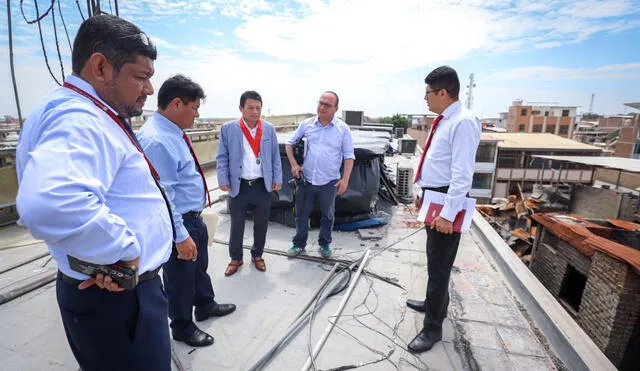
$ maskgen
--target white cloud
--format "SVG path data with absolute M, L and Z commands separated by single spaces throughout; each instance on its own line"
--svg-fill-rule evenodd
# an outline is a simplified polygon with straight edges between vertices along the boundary
M 397 1 L 351 0 L 293 0 L 273 2 L 262 0 L 141 0 L 119 2 L 122 17 L 143 25 L 160 50 L 154 81 L 157 88 L 166 77 L 178 73 L 187 74 L 202 84 L 210 97 L 201 110 L 205 116 L 236 116 L 239 95 L 245 90 L 254 89 L 263 94 L 266 109 L 276 114 L 314 111 L 318 94 L 327 89 L 335 90 L 341 95 L 342 109 L 364 109 L 369 116 L 389 115 L 398 112 L 424 112 L 423 79 L 430 69 L 444 63 L 454 64 L 463 57 L 468 60 L 478 55 L 511 53 L 556 47 L 580 42 L 598 34 L 618 32 L 640 26 L 637 18 L 622 16 L 638 14 L 638 0 L 618 0 L 577 2 L 570 0 L 409 0 Z M 504 111 L 512 99 L 529 95 L 538 100 L 548 100 L 549 89 L 528 86 L 510 87 L 510 79 L 520 78 L 550 84 L 555 81 L 605 81 L 613 79 L 637 79 L 639 68 L 634 64 L 612 65 L 589 69 L 559 68 L 552 66 L 538 66 L 500 71 L 484 76 L 476 70 L 479 83 L 476 98 L 476 107 L 488 114 Z M 30 88 L 28 95 L 39 97 L 48 92 L 49 84 L 38 84 L 34 76 L 50 83 L 33 26 L 25 26 L 23 21 L 15 27 L 32 36 L 18 40 L 16 54 L 23 63 L 32 55 L 32 60 L 19 70 L 19 83 Z M 178 33 L 193 32 L 188 23 L 200 17 L 212 20 L 203 41 Z M 11 90 L 0 91 L 0 113 L 13 111 Z M 58 66 L 50 32 L 45 34 L 53 67 Z M 0 62 L 0 71 L 9 71 L 4 57 Z M 80 18 L 69 17 L 69 25 Z M 7 45 L 0 35 L 0 47 Z M 24 107 L 31 109 L 30 97 Z M 78 12 L 73 6 L 68 10 Z
M 344 61 L 364 63 L 375 66 L 381 73 L 392 73 L 423 65 L 452 60 L 475 53 L 509 52 L 535 48 L 545 48 L 581 41 L 599 32 L 612 32 L 637 26 L 637 22 L 622 21 L 618 19 L 604 19 L 634 11 L 630 0 L 591 1 L 592 10 L 578 12 L 573 2 L 553 1 L 549 4 L 522 2 L 513 5 L 511 1 L 437 1 L 433 2 L 407 1 L 395 3 L 363 0 L 304 1 L 300 14 L 260 14 L 250 17 L 235 30 L 235 34 L 249 49 L 280 59 L 319 63 Z

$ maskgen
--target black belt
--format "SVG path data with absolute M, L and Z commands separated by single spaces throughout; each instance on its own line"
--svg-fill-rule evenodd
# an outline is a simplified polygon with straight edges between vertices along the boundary
M 428 190 L 437 192 L 442 193 L 447 193 L 449 188 L 449 186 L 444 186 L 440 187 L 422 187 L 422 189 L 423 191 Z
M 255 179 L 241 179 L 241 183 L 242 182 L 250 186 L 251 186 L 262 183 L 264 182 L 264 178 L 257 178 Z
M 193 218 L 197 218 L 201 216 L 202 212 L 203 211 L 197 211 L 199 212 L 193 211 L 191 211 L 181 215 L 183 219 Z
M 148 271 L 138 276 L 138 283 L 145 281 L 151 280 L 157 277 L 158 273 L 162 266 L 160 266 L 155 269 L 151 271 Z M 83 280 L 79 280 L 66 275 L 60 271 L 58 271 L 58 277 L 62 280 L 66 282 L 74 285 L 78 285 L 83 282 Z

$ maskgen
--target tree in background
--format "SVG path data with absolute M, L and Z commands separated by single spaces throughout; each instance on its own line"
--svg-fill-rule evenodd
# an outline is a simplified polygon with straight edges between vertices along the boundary
M 393 124 L 394 129 L 400 127 L 404 129 L 404 130 L 406 134 L 407 129 L 411 127 L 411 122 L 407 119 L 399 114 L 395 114 L 394 116 L 390 117 L 385 117 L 380 120 L 381 123 L 384 123 Z

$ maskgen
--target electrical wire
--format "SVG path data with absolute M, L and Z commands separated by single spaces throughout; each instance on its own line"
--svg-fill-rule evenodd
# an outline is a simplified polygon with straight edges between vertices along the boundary
M 342 269 L 336 273 L 332 279 L 328 280 L 314 301 L 313 307 L 308 310 L 293 323 L 282 338 L 255 363 L 248 369 L 257 370 L 264 368 L 267 364 L 277 353 L 298 331 L 305 321 L 309 320 L 309 336 L 307 342 L 307 346 L 313 370 L 317 370 L 311 347 L 312 324 L 320 307 L 328 297 L 336 295 L 343 291 L 350 282 L 352 269 L 357 269 L 358 265 L 364 259 L 364 254 L 359 258 L 351 261 L 337 260 L 343 263 Z M 373 313 L 377 308 L 377 303 L 374 311 L 365 304 L 365 308 L 370 312 L 360 315 L 352 315 L 361 325 L 381 335 L 389 340 L 396 346 L 406 350 L 406 344 L 402 344 L 385 334 L 359 321 L 358 316 L 371 315 L 381 323 L 391 330 L 394 337 L 399 338 L 397 332 L 400 325 L 404 320 L 406 309 L 402 311 L 401 319 L 393 326 L 387 323 Z M 371 364 L 388 360 L 395 350 L 391 351 L 386 354 L 369 347 L 356 337 L 349 334 L 357 342 L 378 354 L 380 358 L 355 365 L 341 366 L 333 370 L 343 370 L 361 367 Z M 375 278 L 404 290 L 402 296 L 407 294 L 406 289 L 390 278 L 381 276 L 363 269 L 362 271 L 370 285 L 370 290 L 364 300 L 365 302 L 374 288 L 370 277 Z M 421 231 L 425 227 L 421 227 L 371 254 L 371 259 Z M 304 256 L 296 256 L 300 258 L 325 263 L 334 263 L 337 261 Z M 417 369 L 428 369 L 427 365 L 422 362 L 422 368 L 400 356 L 400 362 L 405 362 Z M 277 250 L 265 249 L 265 252 L 280 255 L 285 255 L 285 253 Z M 212 242 L 228 245 L 228 242 L 214 238 Z M 343 279 L 345 284 L 336 285 L 336 280 Z M 348 273 L 348 279 L 344 280 L 345 269 Z M 397 370 L 399 366 L 389 360 Z M 247 249 L 251 249 L 250 245 L 243 245 Z M 379 298 L 374 292 L 377 302 Z M 349 333 L 344 328 L 342 332 Z M 360 303 L 356 308 L 361 307 Z
M 367 315 L 370 315 L 391 330 L 394 337 L 399 339 L 398 330 L 400 325 L 405 319 L 406 309 L 402 311 L 401 319 L 393 326 L 391 326 L 374 313 L 377 309 L 377 305 L 379 298 L 373 287 L 373 283 L 367 276 L 381 279 L 386 282 L 402 289 L 405 296 L 407 292 L 405 288 L 387 278 L 377 276 L 370 272 L 364 271 L 367 280 L 370 284 L 368 293 L 363 300 L 363 302 L 354 307 L 354 311 L 363 305 L 367 310 L 366 314 L 350 316 L 362 326 L 386 338 L 395 346 L 407 350 L 407 344 L 399 342 L 378 330 L 371 327 L 360 321 L 359 317 Z M 357 368 L 387 360 L 399 371 L 399 366 L 389 359 L 395 350 L 394 348 L 386 354 L 367 345 L 355 336 L 340 326 L 336 322 L 336 327 L 352 338 L 358 343 L 381 357 L 374 360 L 356 364 L 345 365 L 330 369 L 337 371 Z M 413 236 L 426 227 L 423 226 L 388 245 L 372 253 L 372 258 L 379 256 L 382 252 L 386 251 L 401 242 Z M 311 332 L 313 320 L 317 311 L 315 304 L 311 313 L 309 324 L 309 334 L 307 346 L 311 360 L 311 365 L 313 370 L 318 370 L 312 356 L 311 347 Z M 413 356 L 421 365 L 419 366 L 412 362 L 402 357 L 399 359 L 418 369 L 423 370 L 427 370 L 428 366 L 418 358 Z M 367 299 L 373 292 L 376 299 L 376 305 L 374 309 L 369 308 L 366 304 Z M 350 267 L 356 267 L 354 262 Z M 347 314 L 343 317 L 350 317 Z
M 42 49 L 46 65 L 50 75 L 58 85 L 62 85 L 61 84 L 52 72 L 47 55 L 43 37 L 42 27 L 40 22 L 46 17 L 53 8 L 56 0 L 52 0 L 49 7 L 45 13 L 41 17 L 39 14 L 38 4 L 37 0 L 34 0 L 34 4 L 36 12 L 36 19 L 30 22 L 26 17 L 24 13 L 24 0 L 20 0 L 20 9 L 23 17 L 26 23 L 29 24 L 37 23 L 38 27 L 41 44 Z M 57 44 L 57 37 L 56 42 Z
M 400 337 L 398 333 L 399 326 L 404 322 L 406 315 L 406 308 L 403 307 L 400 319 L 392 326 L 374 314 L 378 309 L 380 298 L 373 286 L 373 282 L 369 277 L 365 277 L 369 285 L 367 294 L 359 304 L 354 307 L 354 314 L 359 308 L 364 307 L 366 313 L 349 315 L 344 315 L 343 317 L 350 317 L 363 327 L 389 340 L 394 346 L 388 353 L 384 353 L 371 347 L 354 335 L 338 324 L 335 325 L 338 329 L 350 337 L 359 344 L 376 354 L 382 357 L 369 361 L 336 367 L 329 369 L 333 371 L 360 368 L 372 364 L 381 362 L 386 360 L 399 370 L 399 366 L 389 359 L 391 355 L 395 352 L 395 347 L 399 347 L 405 350 L 407 349 L 406 343 L 397 341 Z M 361 318 L 366 316 L 371 316 L 380 323 L 388 328 L 391 332 L 391 337 L 379 330 L 364 323 Z M 421 366 L 419 366 L 412 362 L 401 357 L 401 360 L 403 360 L 415 368 L 421 370 L 427 370 L 428 366 L 417 357 L 413 356 Z M 369 307 L 368 301 L 372 294 L 375 299 L 375 303 L 373 308 Z M 406 296 L 407 292 L 404 288 L 400 297 Z
M 37 0 L 33 0 L 36 8 L 36 19 L 32 20 L 27 20 L 26 15 L 25 16 L 23 6 L 24 0 L 20 0 L 20 8 L 23 18 L 27 24 L 33 24 L 39 22 L 45 18 L 53 8 L 54 2 L 52 0 L 51 4 L 45 13 L 41 16 L 40 17 L 38 13 Z
M 84 22 L 85 20 L 85 18 L 80 5 L 79 2 L 79 0 L 76 0 L 76 4 L 81 17 Z
M 58 11 L 64 28 L 66 36 L 68 42 L 69 48 L 71 51 L 73 50 L 70 39 L 68 31 L 64 18 L 63 14 L 61 9 L 60 0 L 57 1 L 58 5 Z
M 58 38 L 57 29 L 55 19 L 55 11 L 54 9 L 51 13 L 52 24 L 53 26 L 54 36 L 56 47 L 58 57 L 62 75 L 62 81 L 64 81 L 65 76 L 63 63 Z M 55 2 L 55 0 L 52 0 L 52 6 Z M 59 4 L 59 0 L 58 0 L 58 4 Z

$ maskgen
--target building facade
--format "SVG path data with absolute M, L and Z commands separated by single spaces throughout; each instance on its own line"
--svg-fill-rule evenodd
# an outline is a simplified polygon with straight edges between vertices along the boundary
M 614 156 L 620 157 L 640 159 L 640 114 L 635 114 L 624 120 L 623 126 L 616 128 L 619 130 L 618 141 L 615 145 L 615 149 Z
M 507 114 L 507 131 L 515 133 L 548 133 L 558 135 L 565 138 L 571 138 L 574 128 L 577 106 L 525 105 L 521 100 L 517 100 L 512 103 Z
M 520 188 L 524 194 L 532 193 L 534 183 L 547 184 L 561 182 L 566 183 L 591 184 L 593 180 L 594 170 L 593 166 L 578 164 L 563 164 L 557 163 L 549 164 L 549 161 L 535 158 L 534 155 L 564 155 L 599 156 L 603 153 L 601 148 L 563 138 L 559 136 L 547 133 L 494 133 L 490 135 L 499 140 L 497 150 L 497 158 L 492 197 L 507 197 L 512 194 L 518 194 Z

